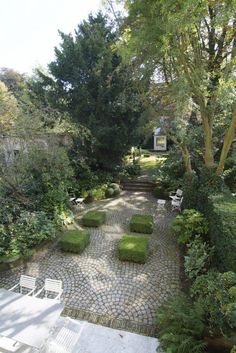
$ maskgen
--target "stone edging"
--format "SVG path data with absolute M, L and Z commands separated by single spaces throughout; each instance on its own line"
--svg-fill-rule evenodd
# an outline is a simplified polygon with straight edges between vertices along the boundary
M 92 323 L 101 325 L 115 329 L 119 329 L 140 334 L 150 336 L 156 337 L 158 330 L 157 326 L 153 325 L 146 325 L 137 323 L 124 319 L 117 319 L 110 316 L 104 315 L 100 315 L 92 312 L 74 308 L 66 307 L 63 311 L 62 316 L 68 316 L 72 318 L 77 319 L 84 320 Z

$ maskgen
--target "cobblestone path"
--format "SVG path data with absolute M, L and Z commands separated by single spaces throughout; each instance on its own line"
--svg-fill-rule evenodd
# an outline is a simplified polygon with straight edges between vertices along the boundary
M 178 291 L 180 286 L 179 280 L 180 274 L 180 257 L 177 244 L 173 236 L 169 235 L 168 228 L 169 223 L 173 216 L 168 210 L 156 211 L 156 201 L 150 194 L 142 193 L 122 192 L 121 197 L 115 199 L 103 200 L 86 207 L 85 211 L 79 213 L 77 227 L 80 228 L 79 224 L 82 213 L 90 209 L 106 210 L 107 214 L 106 224 L 98 229 L 90 228 L 91 236 L 91 242 L 87 249 L 80 255 L 62 253 L 55 243 L 46 250 L 40 252 L 34 259 L 14 270 L 0 273 L 0 286 L 8 288 L 18 281 L 19 275 L 23 273 L 38 277 L 38 283 L 39 287 L 43 285 L 43 281 L 46 277 L 59 279 L 63 280 L 64 290 L 63 300 L 67 308 L 89 311 L 96 314 L 109 316 L 115 319 L 124 319 L 134 323 L 145 325 L 154 325 L 157 307 L 170 295 Z M 125 262 L 120 262 L 117 258 L 116 253 L 117 243 L 123 234 L 128 231 L 128 226 L 131 215 L 138 214 L 153 214 L 155 218 L 155 231 L 150 237 L 150 252 L 147 263 L 143 265 Z

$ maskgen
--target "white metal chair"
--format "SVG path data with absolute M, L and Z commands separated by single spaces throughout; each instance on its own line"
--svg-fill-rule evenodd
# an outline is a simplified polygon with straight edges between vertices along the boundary
M 75 347 L 77 343 L 79 340 L 80 335 L 83 329 L 86 324 L 84 323 L 79 323 L 74 320 L 68 318 L 64 320 L 65 322 L 63 326 L 61 327 L 56 328 L 55 332 L 49 339 L 46 345 L 45 353 L 71 353 L 75 351 Z
M 181 206 L 183 199 L 183 197 L 179 198 L 181 199 L 172 199 L 171 203 L 172 209 L 172 211 L 177 210 L 177 211 L 181 211 Z
M 22 275 L 21 274 L 19 283 L 18 283 L 8 290 L 13 291 L 15 291 L 16 288 L 19 287 L 19 292 L 22 294 L 30 295 L 35 293 L 34 292 L 36 288 L 36 278 L 30 276 L 24 275 Z
M 44 298 L 56 300 L 60 301 L 61 296 L 63 292 L 62 285 L 62 281 L 60 280 L 51 279 L 47 278 L 45 281 L 44 287 L 39 290 L 35 295 L 36 297 L 39 296 L 44 290 L 45 296 L 44 294 Z M 52 294 L 56 295 L 56 297 L 52 297 Z
M 172 200 L 179 199 L 183 196 L 183 191 L 180 189 L 175 190 L 177 191 L 170 191 L 169 196 Z

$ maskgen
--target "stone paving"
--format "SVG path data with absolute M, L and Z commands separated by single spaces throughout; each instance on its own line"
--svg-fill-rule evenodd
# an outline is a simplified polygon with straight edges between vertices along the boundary
M 38 283 L 39 287 L 43 285 L 43 281 L 46 277 L 59 279 L 63 281 L 64 291 L 63 300 L 67 308 L 71 308 L 88 311 L 100 315 L 107 315 L 115 319 L 125 319 L 138 324 L 147 325 L 155 324 L 156 311 L 160 305 L 168 296 L 177 292 L 180 288 L 180 256 L 175 238 L 169 234 L 168 227 L 173 215 L 169 210 L 156 210 L 156 200 L 150 194 L 138 192 L 122 192 L 121 197 L 95 202 L 90 206 L 86 206 L 86 210 L 79 212 L 76 227 L 80 228 L 80 219 L 83 213 L 90 209 L 104 210 L 107 214 L 106 224 L 99 228 L 89 228 L 91 235 L 91 243 L 81 255 L 62 253 L 55 242 L 46 249 L 42 251 L 32 260 L 16 269 L 0 273 L 0 286 L 8 288 L 17 282 L 21 273 L 28 274 L 39 278 Z M 116 254 L 117 243 L 123 234 L 128 231 L 128 226 L 131 215 L 136 214 L 153 214 L 155 218 L 155 231 L 150 237 L 150 253 L 147 261 L 144 265 L 119 261 Z

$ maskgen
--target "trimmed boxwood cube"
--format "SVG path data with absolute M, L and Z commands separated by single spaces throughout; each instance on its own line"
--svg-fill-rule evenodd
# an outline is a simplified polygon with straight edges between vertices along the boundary
M 149 215 L 133 215 L 130 221 L 130 231 L 139 233 L 150 234 L 153 232 L 153 216 Z
M 88 231 L 84 230 L 68 230 L 62 237 L 59 241 L 59 245 L 61 249 L 62 250 L 67 252 L 80 253 L 83 251 L 90 242 L 90 235 Z
M 147 259 L 148 253 L 148 244 L 149 240 L 147 236 L 142 236 L 124 235 L 120 241 L 118 245 L 118 256 L 120 260 L 125 261 L 130 261 L 140 263 L 145 263 Z
M 84 226 L 91 227 L 98 227 L 104 223 L 106 218 L 106 213 L 102 211 L 89 211 L 84 215 L 82 219 L 82 223 Z

